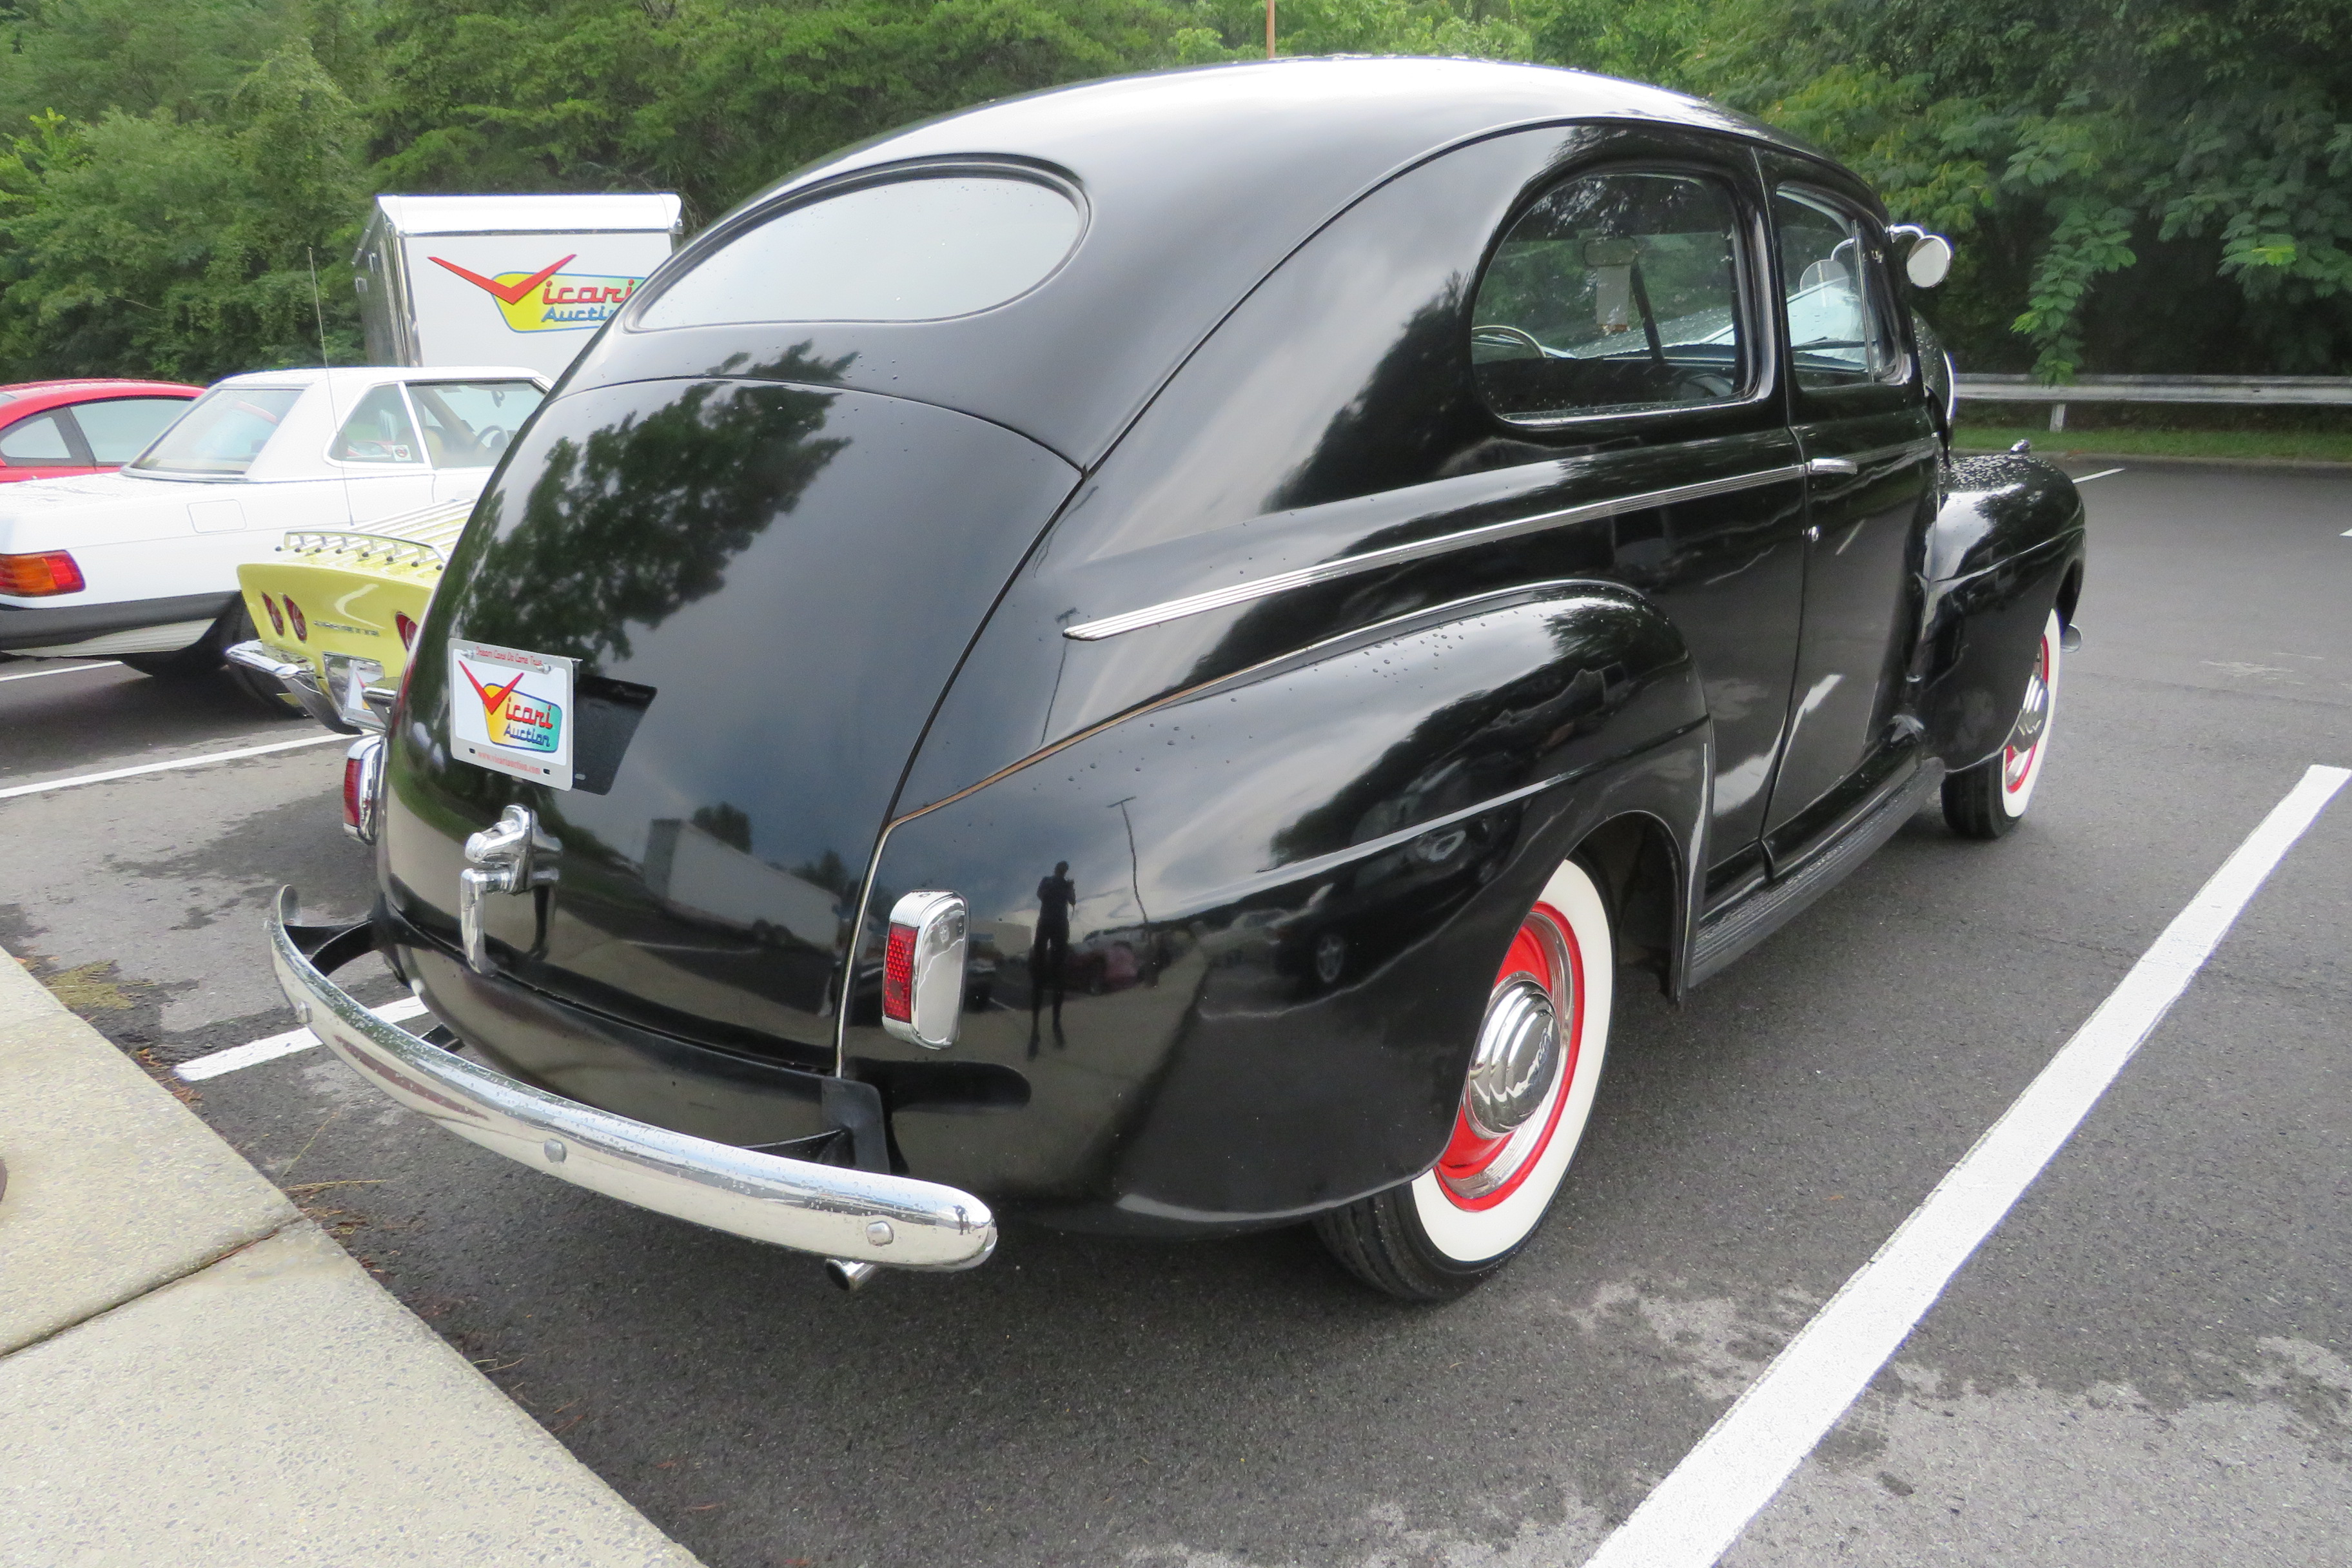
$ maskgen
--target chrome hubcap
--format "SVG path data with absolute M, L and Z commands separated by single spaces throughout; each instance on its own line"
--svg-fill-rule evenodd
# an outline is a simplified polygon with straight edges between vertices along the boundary
M 1558 1073 L 1560 1054 L 1559 1023 L 1553 1001 L 1545 988 L 1532 978 L 1521 974 L 1500 987 L 1490 1001 L 1467 1079 L 1463 1107 L 1474 1130 L 1487 1138 L 1501 1137 L 1526 1123 L 1544 1101 Z

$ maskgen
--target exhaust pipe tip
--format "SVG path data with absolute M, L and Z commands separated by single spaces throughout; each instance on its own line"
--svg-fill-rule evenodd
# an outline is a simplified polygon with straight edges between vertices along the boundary
M 827 1277 L 835 1286 L 845 1293 L 854 1292 L 861 1289 L 881 1271 L 881 1266 L 875 1263 L 837 1258 L 827 1258 L 824 1265 Z

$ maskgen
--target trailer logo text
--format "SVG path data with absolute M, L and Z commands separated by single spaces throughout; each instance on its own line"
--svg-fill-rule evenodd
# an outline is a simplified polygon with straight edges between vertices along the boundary
M 517 331 L 584 330 L 598 326 L 619 308 L 644 280 L 643 277 L 568 274 L 560 270 L 576 256 L 568 255 L 535 272 L 507 271 L 489 278 L 436 256 L 427 259 L 479 288 L 493 298 L 508 328 Z

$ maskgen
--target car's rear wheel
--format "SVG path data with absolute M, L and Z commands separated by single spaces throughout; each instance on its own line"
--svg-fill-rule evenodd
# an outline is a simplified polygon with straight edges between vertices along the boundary
M 1335 1258 L 1364 1282 L 1400 1299 L 1426 1301 L 1456 1298 L 1496 1273 L 1531 1238 L 1549 1214 L 1586 1125 L 1605 1054 L 1612 1007 L 1614 953 L 1608 908 L 1593 875 L 1573 859 L 1559 867 L 1523 921 L 1496 976 L 1447 1147 L 1430 1173 L 1317 1218 L 1316 1232 Z
M 2007 835 L 2025 815 L 2048 752 L 2058 692 L 2063 626 L 2054 609 L 2046 619 L 2017 718 L 2000 752 L 1981 763 L 1946 778 L 1941 798 L 1948 823 L 1959 836 L 1990 841 Z
M 258 635 L 241 599 L 222 615 L 197 643 L 173 652 L 121 655 L 121 663 L 151 677 L 178 680 L 220 678 L 271 713 L 285 717 L 299 716 L 303 711 L 276 678 L 225 660 L 226 650 L 239 642 L 252 639 Z

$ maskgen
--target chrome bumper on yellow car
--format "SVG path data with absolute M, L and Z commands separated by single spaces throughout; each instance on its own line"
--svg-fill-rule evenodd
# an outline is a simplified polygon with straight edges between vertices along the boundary
M 394 1100 L 475 1143 L 590 1190 L 706 1226 L 827 1258 L 841 1283 L 855 1284 L 875 1266 L 947 1271 L 974 1267 L 989 1258 L 997 1239 L 993 1215 L 980 1199 L 946 1186 L 902 1176 L 811 1163 L 718 1143 L 615 1115 L 518 1082 L 378 1018 L 331 982 L 301 951 L 289 929 L 299 907 L 295 891 L 283 888 L 270 922 L 273 962 L 278 979 L 299 1016 L 337 1055 Z

